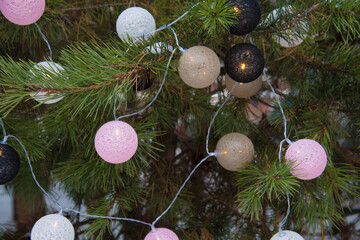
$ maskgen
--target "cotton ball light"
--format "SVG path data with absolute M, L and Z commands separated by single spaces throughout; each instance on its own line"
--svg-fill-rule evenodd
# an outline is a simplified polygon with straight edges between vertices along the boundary
M 135 153 L 137 149 L 138 145 L 138 139 L 137 135 L 135 131 L 128 123 L 121 121 L 110 121 L 101 126 L 97 132 L 95 138 L 95 148 L 99 156 L 104 160 L 110 163 L 116 164 L 123 163 L 129 160 Z
M 295 232 L 286 230 L 285 231 L 281 231 L 274 235 L 270 240 L 304 240 L 304 238 L 302 236 Z
M 173 51 L 173 47 L 170 45 L 163 42 L 157 42 L 152 45 L 147 47 L 146 49 L 149 51 L 151 52 L 149 53 L 156 54 L 162 54 L 166 51 L 163 50 L 167 50 L 171 52 Z
M 254 147 L 251 141 L 248 137 L 243 134 L 239 133 L 230 133 L 225 135 L 219 140 L 217 144 L 215 153 L 218 161 L 221 166 L 230 171 L 236 171 L 241 168 L 245 167 L 246 163 L 251 162 L 254 156 Z
M 237 35 L 244 35 L 248 33 L 249 33 L 256 28 L 260 21 L 261 13 L 260 7 L 257 1 L 255 0 L 231 0 L 235 13 L 237 13 L 237 17 L 236 21 L 234 25 L 230 27 L 230 33 Z
M 41 92 L 41 91 L 34 94 L 31 94 L 32 98 L 39 102 L 41 102 L 45 104 L 51 104 L 56 103 L 63 99 L 65 97 L 60 94 L 48 94 L 45 92 Z M 60 74 L 62 73 L 60 72 L 65 70 L 62 66 L 54 62 L 49 62 L 44 61 L 37 63 L 34 67 L 38 70 L 42 69 L 42 68 L 55 74 Z M 47 78 L 50 81 L 52 81 L 51 77 L 44 72 L 43 77 Z
M 149 34 L 155 31 L 156 25 L 155 20 L 150 12 L 143 8 L 139 7 L 132 7 L 123 11 L 118 17 L 116 24 L 116 30 L 118 35 L 122 41 L 127 42 L 136 38 L 145 37 Z
M 42 16 L 45 9 L 45 0 L 0 0 L 0 9 L 3 15 L 11 22 L 18 25 L 27 25 L 35 23 L 38 19 Z
M 261 74 L 258 78 L 251 82 L 247 83 L 243 83 L 234 81 L 228 74 L 226 74 L 225 79 L 225 83 L 227 90 L 231 90 L 236 83 L 236 86 L 232 92 L 232 96 L 233 95 L 239 98 L 247 98 L 252 96 L 256 94 L 260 89 L 261 88 L 263 79 Z
M 20 158 L 17 152 L 11 147 L 2 141 L 0 144 L 0 185 L 8 183 L 15 178 L 20 168 Z
M 215 52 L 211 49 L 207 47 L 201 46 L 194 46 L 185 51 L 181 57 L 179 63 L 178 69 L 180 77 L 186 84 L 194 88 L 204 88 L 210 86 L 216 80 L 220 73 L 220 61 L 218 57 Z
M 291 173 L 296 177 L 303 180 L 310 180 L 315 178 L 321 175 L 325 168 L 327 164 L 327 156 L 325 151 L 323 147 L 317 142 L 311 139 L 302 139 L 290 144 L 290 145 L 286 152 L 285 157 L 288 162 L 290 161 L 294 162 L 294 169 Z
M 228 75 L 234 80 L 238 82 L 247 83 L 253 81 L 259 77 L 263 71 L 265 64 L 264 56 L 260 50 L 254 45 L 247 43 L 241 43 L 232 47 L 226 54 L 224 63 L 225 65 L 225 69 Z
M 292 23 L 291 25 L 280 31 L 272 34 L 272 38 L 279 44 L 283 47 L 294 47 L 300 45 L 307 36 L 309 30 L 306 21 L 302 20 Z M 280 8 L 274 9 L 267 17 L 264 21 L 264 25 L 270 25 L 276 22 L 280 15 L 290 14 L 294 14 L 293 7 L 290 5 Z
M 144 240 L 179 240 L 178 236 L 172 231 L 166 228 L 158 228 L 153 230 L 147 234 Z
M 31 240 L 51 240 L 49 239 L 56 240 L 74 240 L 75 234 L 73 226 L 69 220 L 63 216 L 59 214 L 51 214 L 42 217 L 37 221 L 32 229 L 31 234 Z

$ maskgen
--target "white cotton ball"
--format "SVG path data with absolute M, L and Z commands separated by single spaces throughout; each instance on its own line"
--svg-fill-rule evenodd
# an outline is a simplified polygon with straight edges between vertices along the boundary
M 132 39 L 141 37 L 145 37 L 151 33 L 155 31 L 156 25 L 155 20 L 151 14 L 147 10 L 140 7 L 132 7 L 123 11 L 119 16 L 116 23 L 116 30 L 121 40 L 127 42 Z
M 273 236 L 270 240 L 304 240 L 304 238 L 302 236 L 295 232 L 286 230 L 284 231 L 279 232 Z
M 306 20 L 301 20 L 295 22 L 286 28 L 281 31 L 277 33 L 272 34 L 273 39 L 283 47 L 294 47 L 301 44 L 306 37 L 309 30 Z M 279 15 L 283 16 L 287 14 L 293 14 L 295 19 L 298 16 L 294 15 L 293 7 L 290 5 L 280 8 L 274 9 L 267 17 L 262 24 L 266 26 L 270 25 L 274 23 L 279 19 Z
M 73 226 L 69 220 L 63 216 L 59 214 L 52 214 L 44 216 L 37 221 L 32 229 L 31 234 L 31 240 L 74 240 L 75 234 Z
M 170 45 L 163 42 L 157 42 L 152 45 L 147 47 L 146 49 L 151 50 L 149 51 L 153 54 L 161 54 L 165 51 L 163 50 L 167 50 L 171 52 L 173 51 L 173 47 Z
M 52 104 L 57 102 L 63 99 L 65 97 L 64 96 L 57 94 L 48 94 L 45 92 L 41 92 L 41 91 L 34 94 L 29 95 L 34 99 L 39 102 L 43 102 L 45 104 Z M 49 62 L 43 61 L 38 63 L 33 67 L 38 70 L 42 69 L 39 66 L 55 74 L 60 74 L 60 72 L 65 70 L 62 66 L 54 62 Z M 44 78 L 49 78 L 49 81 L 51 81 L 51 77 L 44 74 Z M 45 102 L 46 99 L 50 99 L 46 101 Z

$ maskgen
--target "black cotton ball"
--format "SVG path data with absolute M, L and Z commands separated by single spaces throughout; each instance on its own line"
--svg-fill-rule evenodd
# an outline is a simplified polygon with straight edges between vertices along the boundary
M 235 25 L 234 25 L 230 28 L 230 32 L 235 35 L 244 35 L 248 33 L 249 33 L 256 28 L 260 21 L 261 12 L 260 7 L 256 0 L 231 0 L 232 5 L 233 3 L 233 8 L 238 15 L 237 14 L 237 19 Z
M 5 184 L 9 182 L 13 179 L 14 179 L 18 172 L 20 168 L 20 158 L 18 154 L 13 148 L 6 144 L 0 144 L 0 185 Z
M 264 56 L 260 50 L 255 46 L 251 44 L 247 43 L 240 43 L 231 48 L 227 53 L 225 59 L 225 69 L 228 75 L 234 80 L 238 82 L 248 83 L 256 79 L 260 76 L 263 71 L 265 64 Z
M 134 91 L 140 91 L 148 89 L 152 84 L 154 80 L 153 76 L 152 75 L 149 71 L 144 71 L 135 75 L 135 78 L 137 78 L 132 87 Z

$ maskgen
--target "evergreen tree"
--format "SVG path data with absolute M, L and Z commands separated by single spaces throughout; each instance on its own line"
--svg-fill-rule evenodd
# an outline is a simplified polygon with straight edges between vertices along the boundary
M 224 101 L 226 94 L 224 68 L 214 85 L 201 89 L 191 88 L 180 79 L 178 71 L 180 54 L 175 35 L 183 49 L 198 45 L 210 47 L 223 61 L 228 50 L 237 43 L 246 42 L 255 44 L 264 54 L 267 73 L 280 99 L 287 121 L 287 135 L 293 141 L 306 138 L 316 140 L 325 148 L 328 160 L 324 173 L 320 177 L 307 181 L 298 179 L 289 172 L 295 166 L 279 160 L 279 143 L 284 137 L 284 124 L 282 114 L 269 85 L 264 81 L 260 91 L 249 99 L 231 97 L 218 114 L 210 131 L 209 150 L 213 153 L 219 139 L 227 133 L 238 132 L 247 135 L 255 146 L 255 157 L 251 163 L 235 172 L 228 171 L 221 167 L 214 157 L 210 157 L 196 170 L 170 210 L 155 225 L 171 229 L 182 239 L 270 239 L 278 230 L 279 223 L 286 216 L 288 192 L 290 197 L 291 212 L 284 228 L 298 232 L 308 239 L 327 239 L 330 235 L 342 239 L 360 239 L 360 233 L 356 225 L 360 219 L 358 207 L 359 198 L 360 52 L 359 47 L 360 25 L 360 5 L 358 0 L 259 1 L 261 9 L 261 23 L 248 35 L 234 36 L 228 31 L 240 13 L 226 0 L 197 1 L 162 0 L 150 1 L 78 1 L 47 0 L 44 15 L 36 22 L 51 46 L 51 53 L 35 24 L 19 27 L 1 16 L 0 33 L 0 115 L 7 133 L 18 137 L 28 152 L 36 178 L 50 195 L 55 185 L 59 185 L 75 203 L 74 209 L 85 205 L 87 214 L 136 219 L 150 223 L 166 210 L 184 182 L 196 165 L 207 156 L 206 139 L 211 119 Z M 7 143 L 17 151 L 21 158 L 20 173 L 5 187 L 14 194 L 16 227 L 8 229 L 4 226 L 0 228 L 0 238 L 5 239 L 28 239 L 32 226 L 40 217 L 60 210 L 46 208 L 44 195 L 35 184 L 23 150 L 15 139 L 9 137 Z M 146 49 L 158 42 L 163 42 L 176 48 L 163 87 L 151 106 L 140 114 L 120 119 L 130 124 L 136 131 L 140 144 L 133 158 L 123 164 L 111 164 L 102 160 L 95 151 L 94 142 L 95 134 L 104 123 L 114 120 L 114 109 L 117 117 L 135 112 L 145 107 L 155 96 L 165 75 L 171 53 L 163 45 L 161 54 L 151 54 Z M 115 221 L 99 218 L 88 218 L 64 209 L 64 215 L 73 223 L 77 239 L 143 239 L 150 230 L 149 226 L 129 221 Z M 157 28 L 173 21 L 190 9 L 187 15 L 143 41 L 131 42 L 121 41 L 116 33 L 116 20 L 121 11 L 133 6 L 145 8 L 155 17 Z M 41 67 L 33 67 L 38 62 L 50 59 L 64 67 L 60 75 Z M 284 47 L 277 42 L 277 37 L 290 38 L 295 36 L 304 41 L 300 45 Z M 64 97 L 59 102 L 52 104 L 36 101 L 33 95 L 44 91 L 48 98 Z M 146 90 L 134 90 L 145 79 L 152 79 L 152 85 Z M 274 9 L 282 9 L 275 17 L 272 13 Z M 353 216 L 354 220 L 346 221 L 346 216 Z

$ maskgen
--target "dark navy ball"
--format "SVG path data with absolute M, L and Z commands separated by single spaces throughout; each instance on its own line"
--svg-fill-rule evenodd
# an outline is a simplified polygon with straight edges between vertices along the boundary
M 237 14 L 237 18 L 235 23 L 236 24 L 231 27 L 230 28 L 230 32 L 235 35 L 244 35 L 248 33 L 249 33 L 256 28 L 260 21 L 261 12 L 260 7 L 256 0 L 231 0 L 232 5 L 234 10 Z
M 235 81 L 240 82 L 247 83 L 253 81 L 259 77 L 262 73 L 265 65 L 264 57 L 261 51 L 255 46 L 251 44 L 247 43 L 240 43 L 231 48 L 227 53 L 225 59 L 225 69 L 228 75 Z
M 152 84 L 154 80 L 154 78 L 152 74 L 148 71 L 144 71 L 140 73 L 138 73 L 135 77 L 137 78 L 136 81 L 133 86 L 133 90 L 138 91 L 140 91 L 148 89 Z
M 0 144 L 0 185 L 5 184 L 9 182 L 15 178 L 20 168 L 20 158 L 18 154 L 13 148 L 6 144 Z

